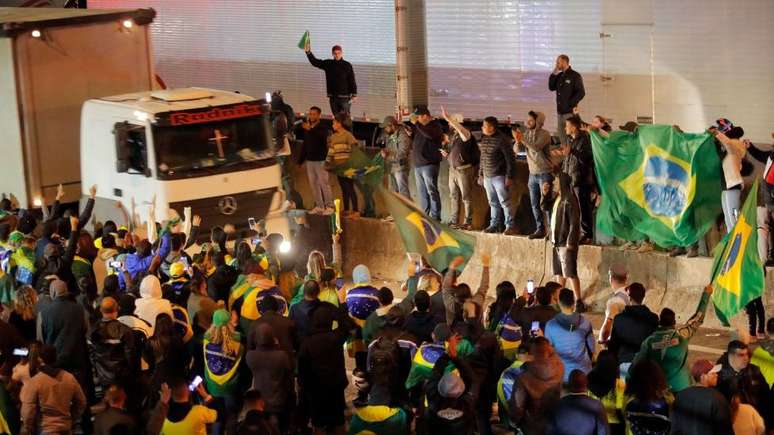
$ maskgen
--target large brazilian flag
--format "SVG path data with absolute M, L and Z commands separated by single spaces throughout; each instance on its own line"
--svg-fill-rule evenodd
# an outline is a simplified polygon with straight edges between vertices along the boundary
M 349 159 L 345 162 L 333 168 L 334 173 L 338 176 L 352 179 L 374 187 L 380 185 L 384 175 L 384 160 L 380 152 L 373 157 L 368 157 L 365 152 L 355 145 L 351 151 Z
M 721 167 L 712 136 L 706 133 L 699 134 L 683 133 L 668 125 L 643 125 L 634 133 L 614 131 L 606 139 L 593 131 L 591 135 L 595 168 L 602 195 L 601 203 L 597 215 L 597 226 L 601 231 L 628 241 L 642 240 L 646 238 L 663 247 L 688 246 L 694 243 L 707 231 L 721 211 Z
M 380 187 L 378 191 L 382 197 L 389 213 L 393 217 L 404 244 L 407 252 L 420 254 L 425 257 L 435 270 L 445 270 L 455 257 L 460 256 L 465 260 L 458 270 L 462 271 L 475 250 L 475 237 L 464 232 L 455 230 L 427 216 L 412 203 L 399 195 Z
M 749 192 L 736 223 L 733 228 L 713 250 L 714 255 L 712 281 L 714 288 L 712 299 L 718 317 L 724 325 L 728 326 L 730 317 L 742 310 L 750 301 L 762 295 L 765 289 L 764 272 L 761 260 L 757 251 L 757 220 L 756 209 L 759 184 L 757 180 Z

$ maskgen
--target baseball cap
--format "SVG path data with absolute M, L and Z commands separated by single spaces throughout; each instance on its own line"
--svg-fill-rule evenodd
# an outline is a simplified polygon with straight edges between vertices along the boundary
M 417 105 L 413 111 L 413 115 L 419 116 L 422 115 L 430 115 L 430 111 L 426 105 Z
M 171 278 L 178 278 L 182 277 L 185 273 L 186 269 L 184 264 L 181 262 L 176 262 L 171 265 L 169 270 L 169 274 Z
M 398 124 L 398 122 L 394 116 L 386 116 L 383 121 L 380 125 L 380 128 L 384 128 L 388 126 L 393 126 Z
M 702 375 L 713 373 L 718 373 L 722 369 L 722 365 L 718 364 L 714 364 L 708 360 L 702 359 L 694 362 L 691 367 L 690 371 L 692 378 L 696 380 L 700 379 Z
M 224 309 L 218 309 L 213 313 L 212 324 L 217 327 L 221 327 L 227 325 L 231 319 L 231 315 L 230 312 Z

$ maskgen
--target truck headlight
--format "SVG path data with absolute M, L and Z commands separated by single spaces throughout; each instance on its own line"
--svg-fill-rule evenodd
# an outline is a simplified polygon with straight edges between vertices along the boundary
M 291 247 L 291 242 L 286 240 L 284 240 L 280 243 L 279 248 L 279 252 L 285 254 L 290 252 L 292 245 Z

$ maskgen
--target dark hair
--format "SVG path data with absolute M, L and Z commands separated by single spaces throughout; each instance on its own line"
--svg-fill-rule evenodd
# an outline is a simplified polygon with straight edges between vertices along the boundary
M 568 388 L 571 393 L 582 393 L 587 391 L 588 387 L 588 380 L 586 375 L 583 371 L 578 369 L 575 369 L 570 372 L 567 384 Z
M 575 295 L 573 291 L 567 288 L 562 288 L 559 293 L 558 299 L 561 306 L 568 308 L 574 307 L 575 303 Z
M 7 241 L 11 231 L 11 228 L 9 224 L 0 224 L 0 240 L 5 241 Z
M 51 365 L 55 363 L 57 359 L 57 353 L 56 348 L 50 345 L 45 344 L 40 347 L 39 355 L 41 359 L 45 365 Z
M 34 231 L 38 223 L 34 215 L 30 213 L 27 213 L 19 219 L 19 223 L 17 225 L 17 230 L 23 233 L 28 235 Z
M 496 117 L 492 116 L 487 116 L 483 121 L 488 124 L 496 128 L 498 124 L 498 120 Z
M 115 238 L 112 234 L 108 233 L 104 234 L 101 238 L 102 247 L 105 248 L 112 249 L 116 248 L 116 243 Z
M 455 297 L 457 301 L 461 303 L 472 297 L 471 289 L 468 284 L 464 283 L 460 283 L 455 287 L 454 292 Z
M 558 57 L 564 60 L 569 63 L 570 61 L 570 57 L 565 54 L 560 54 Z
M 174 322 L 172 318 L 169 314 L 165 313 L 161 313 L 156 316 L 153 334 L 153 337 L 167 338 L 171 338 L 177 335 L 177 331 L 175 327 Z
M 510 310 L 516 297 L 516 290 L 514 285 L 509 281 L 502 281 L 496 285 L 496 299 L 494 303 L 490 304 L 487 314 L 487 323 L 494 321 L 499 322 L 503 315 Z
M 625 393 L 630 396 L 641 402 L 654 402 L 663 399 L 664 395 L 668 388 L 667 382 L 662 368 L 650 359 L 644 359 L 631 366 L 629 372 L 629 379 L 627 383 Z
M 613 391 L 616 386 L 617 381 L 619 377 L 619 364 L 616 353 L 610 350 L 605 349 L 598 353 L 596 363 L 588 375 L 588 388 L 597 398 L 601 398 Z
M 748 345 L 739 340 L 733 340 L 728 343 L 727 347 L 727 351 L 729 354 L 734 353 L 738 350 L 745 350 L 749 349 Z
M 646 290 L 644 286 L 640 283 L 636 282 L 629 285 L 626 289 L 631 299 L 638 304 L 642 304 L 645 296 Z
M 548 289 L 550 288 L 546 286 L 545 286 L 535 288 L 535 293 L 538 304 L 546 306 L 551 304 L 552 295 L 554 290 Z
M 542 336 L 538 336 L 531 339 L 529 346 L 529 353 L 532 357 L 536 357 L 545 358 L 549 357 L 553 349 L 549 340 Z
M 318 283 L 314 280 L 307 280 L 304 285 L 304 296 L 312 298 L 316 298 L 320 292 L 320 288 Z
M 247 266 L 252 259 L 253 259 L 251 246 L 247 242 L 243 241 L 238 244 L 235 252 L 236 266 L 240 271 L 240 272 L 244 274 Z
M 419 290 L 415 293 L 413 301 L 416 307 L 417 311 L 422 312 L 427 312 L 430 307 L 430 297 L 428 293 L 424 290 Z
M 216 267 L 226 265 L 225 253 L 221 251 L 215 251 L 213 255 L 211 256 L 213 264 Z
M 320 282 L 324 284 L 329 284 L 333 281 L 334 281 L 336 277 L 336 273 L 334 269 L 329 267 L 327 267 L 322 269 L 320 273 Z
M 0 201 L 0 210 L 9 211 L 11 210 L 12 204 L 10 199 L 8 198 L 2 198 Z
M 279 304 L 276 298 L 272 296 L 268 295 L 260 299 L 259 303 L 259 307 L 262 312 L 270 311 L 275 313 L 279 311 Z
M 109 295 L 113 295 L 117 294 L 120 289 L 120 285 L 117 273 L 112 275 L 107 275 L 103 282 L 103 294 L 107 296 Z
M 170 237 L 170 246 L 172 251 L 178 251 L 182 248 L 184 241 L 184 234 L 178 233 L 173 233 Z
M 313 107 L 310 107 L 309 111 L 315 111 L 319 113 L 321 113 L 322 112 L 320 108 L 321 107 L 315 106 L 311 106 Z
M 563 286 L 558 283 L 553 281 L 548 281 L 544 286 L 549 292 L 551 294 L 561 289 Z
M 774 335 L 774 317 L 773 317 L 769 319 L 767 323 L 766 329 L 769 334 L 770 335 Z
M 216 244 L 221 248 L 224 247 L 227 239 L 227 235 L 222 227 L 216 226 L 212 228 L 210 233 L 211 237 L 211 241 Z
M 583 123 L 579 116 L 575 115 L 568 117 L 564 120 L 569 123 L 579 130 L 581 129 Z
M 51 220 L 44 222 L 42 233 L 43 237 L 49 238 L 50 237 L 57 232 L 58 227 L 58 223 L 57 220 Z
M 337 51 L 342 51 L 342 47 L 339 45 L 334 45 L 331 50 L 332 52 Z
M 146 257 L 151 254 L 151 243 L 146 239 L 142 239 L 139 243 L 136 248 L 136 254 L 140 257 Z
M 117 226 L 115 222 L 111 220 L 107 220 L 104 224 L 102 228 L 102 234 L 104 235 L 117 232 Z
M 675 312 L 669 308 L 663 308 L 659 316 L 659 326 L 667 327 L 671 327 L 675 325 L 676 321 Z
M 334 120 L 340 124 L 341 124 L 344 129 L 349 130 L 348 126 L 350 121 L 350 120 L 349 116 L 345 113 L 341 112 L 342 113 L 336 113 L 334 116 Z
M 262 395 L 259 389 L 250 389 L 245 392 L 244 397 L 244 402 L 247 403 L 252 402 L 256 402 L 262 399 Z
M 393 293 L 389 288 L 385 287 L 381 287 L 377 292 L 377 297 L 379 302 L 382 306 L 386 306 L 392 303 L 394 298 Z

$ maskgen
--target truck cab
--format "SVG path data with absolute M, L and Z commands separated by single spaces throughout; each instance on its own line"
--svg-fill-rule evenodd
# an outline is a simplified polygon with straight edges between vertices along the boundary
M 81 176 L 82 198 L 86 198 L 89 185 L 97 184 L 99 188 L 94 213 L 100 220 L 111 219 L 121 223 L 121 215 L 115 204 L 120 200 L 127 208 L 132 199 L 142 220 L 147 220 L 147 208 L 155 197 L 157 222 L 166 221 L 170 208 L 182 216 L 184 207 L 191 207 L 193 214 L 201 215 L 204 228 L 232 224 L 238 229 L 248 228 L 248 219 L 265 220 L 267 231 L 288 235 L 288 222 L 284 212 L 284 193 L 281 189 L 281 173 L 276 157 L 270 120 L 270 109 L 266 102 L 243 94 L 202 88 L 183 88 L 177 89 L 134 93 L 88 100 L 83 105 L 81 117 Z

